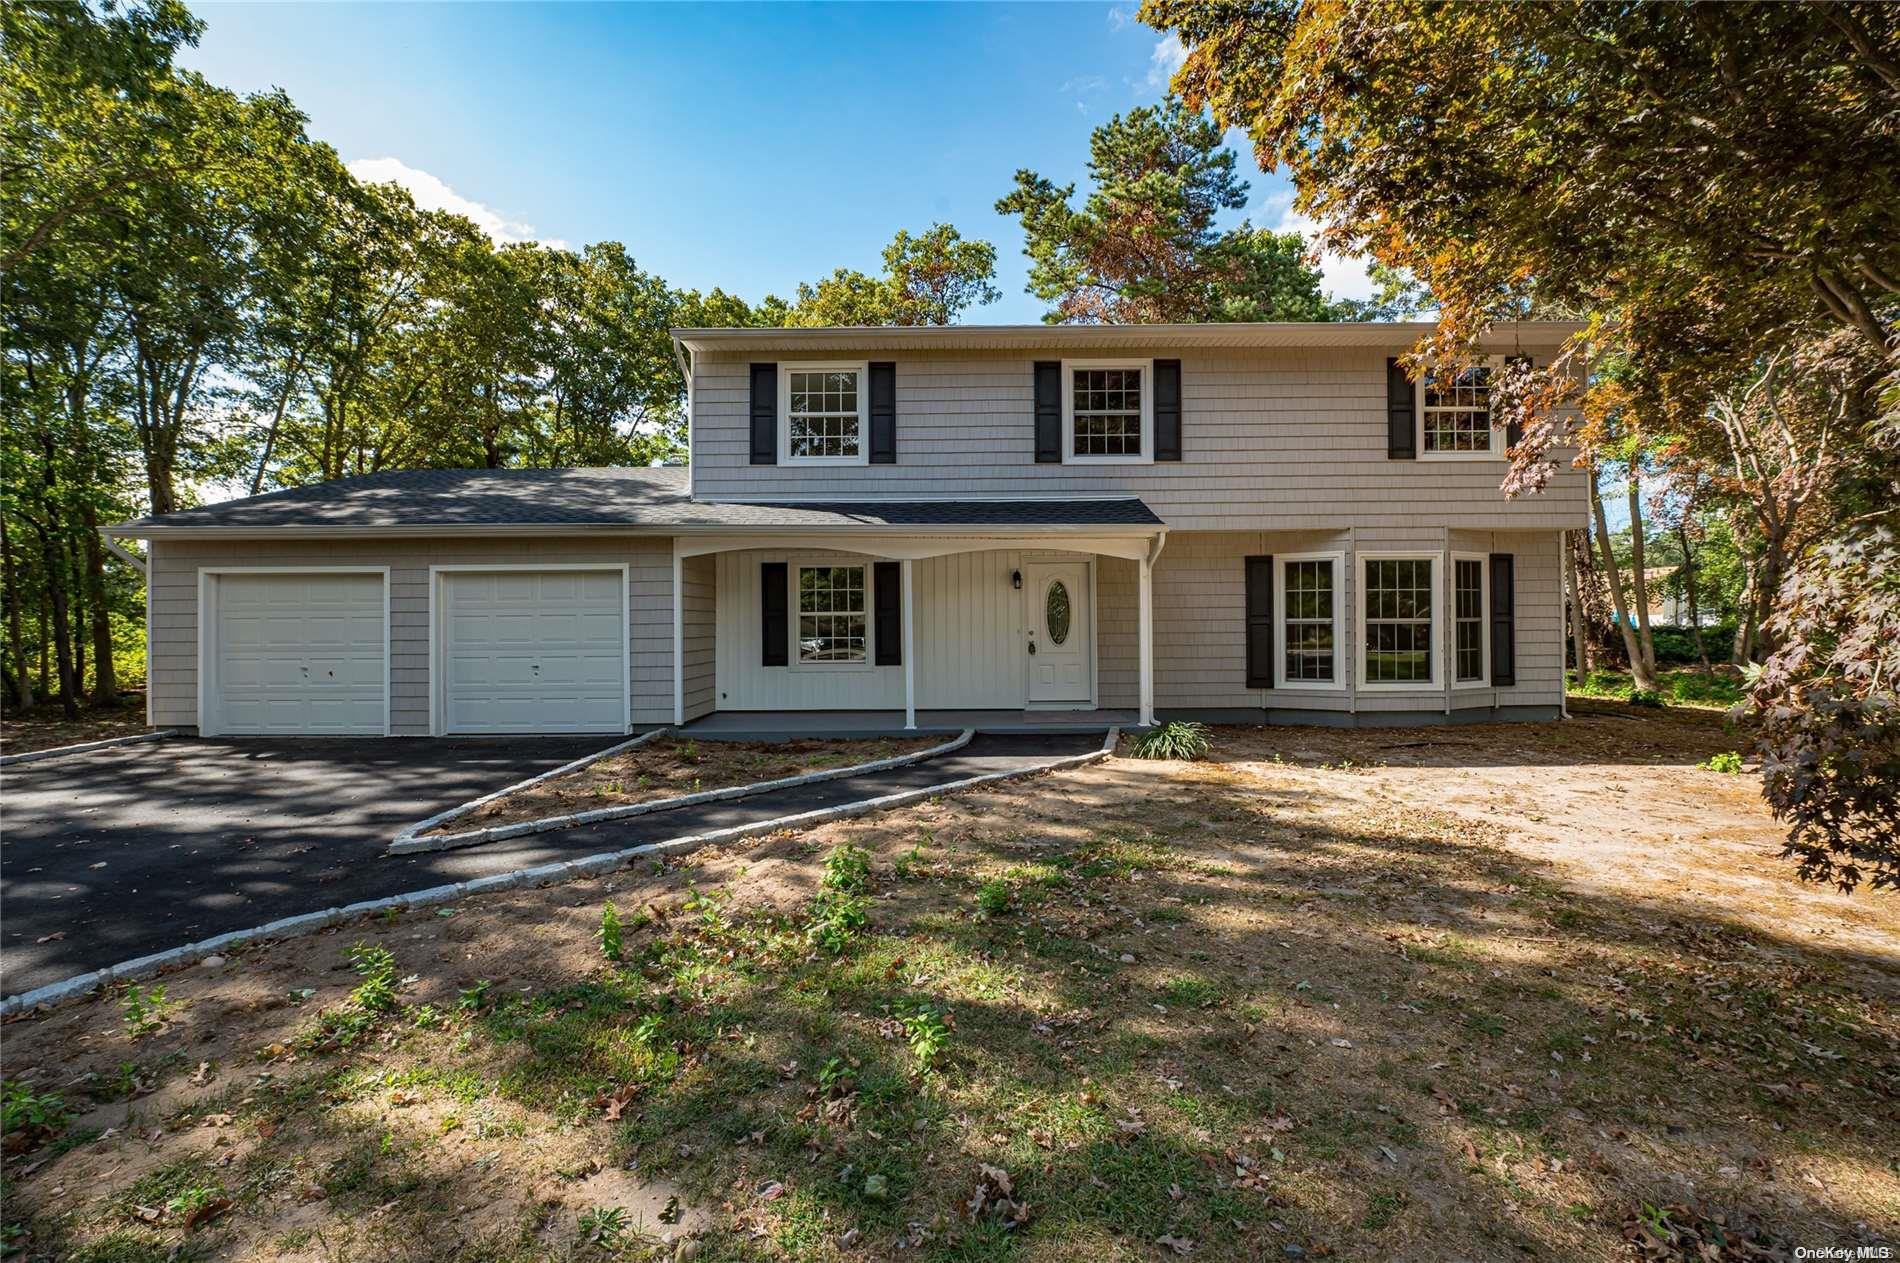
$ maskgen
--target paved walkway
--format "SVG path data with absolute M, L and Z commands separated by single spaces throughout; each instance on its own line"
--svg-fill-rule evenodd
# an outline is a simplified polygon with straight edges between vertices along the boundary
M 70 976 L 219 934 L 290 916 L 520 868 L 835 805 L 1084 753 L 1100 745 L 1098 733 L 979 737 L 957 752 L 903 768 L 560 832 L 537 834 L 451 852 L 392 857 L 384 849 L 397 831 L 420 818 L 610 744 L 598 737 L 485 740 L 170 740 L 8 769 L 0 814 L 0 992 L 11 995 Z

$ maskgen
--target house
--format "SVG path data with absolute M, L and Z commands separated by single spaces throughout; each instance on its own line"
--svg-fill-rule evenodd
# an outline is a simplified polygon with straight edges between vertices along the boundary
M 1585 526 L 1586 486 L 1566 461 L 1545 493 L 1508 500 L 1499 492 L 1507 436 L 1490 425 L 1489 376 L 1507 355 L 1547 362 L 1575 325 L 1539 321 L 1495 328 L 1484 349 L 1494 359 L 1457 382 L 1414 384 L 1394 362 L 1431 326 L 1377 323 L 677 330 L 674 344 L 689 380 L 690 462 L 686 468 L 403 471 L 307 486 L 127 523 L 112 532 L 149 541 L 150 721 L 211 734 L 435 734 L 618 732 L 671 723 L 813 732 L 846 722 L 893 729 L 971 723 L 1152 722 L 1157 715 L 1248 722 L 1404 723 L 1557 717 L 1562 707 L 1564 531 Z

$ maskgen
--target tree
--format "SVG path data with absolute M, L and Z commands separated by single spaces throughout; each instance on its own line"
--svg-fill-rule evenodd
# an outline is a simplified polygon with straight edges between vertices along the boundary
M 952 225 L 938 224 L 916 238 L 901 229 L 883 252 L 884 275 L 874 278 L 850 269 L 840 269 L 815 285 L 799 284 L 796 304 L 781 323 L 800 326 L 950 325 L 968 308 L 993 302 L 1001 295 L 994 285 L 995 247 L 986 241 L 964 241 Z
M 1052 322 L 1138 323 L 1248 320 L 1322 320 L 1337 315 L 1321 296 L 1319 275 L 1304 259 L 1298 234 L 1276 234 L 1244 223 L 1223 232 L 1215 224 L 1219 214 L 1245 206 L 1248 185 L 1234 175 L 1235 157 L 1222 146 L 1222 129 L 1200 112 L 1171 97 L 1159 107 L 1143 107 L 1115 117 L 1091 133 L 1089 171 L 1095 187 L 1079 211 L 1071 203 L 1075 186 L 1058 186 L 1029 169 L 1016 172 L 1016 189 L 996 203 L 997 212 L 1019 216 L 1025 235 L 1025 254 L 1032 260 L 1029 291 L 1056 306 L 1044 318 Z

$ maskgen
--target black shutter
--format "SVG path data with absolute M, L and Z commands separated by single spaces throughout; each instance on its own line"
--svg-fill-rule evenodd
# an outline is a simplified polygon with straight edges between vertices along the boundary
M 1396 358 L 1387 358 L 1388 389 L 1388 459 L 1416 459 L 1415 416 L 1415 384 Z
M 1515 685 L 1514 570 L 1514 557 L 1510 554 L 1489 554 L 1491 593 L 1491 684 L 1495 687 L 1506 687 Z
M 790 635 L 788 619 L 788 563 L 782 562 L 761 563 L 761 661 L 763 666 L 787 666 Z
M 1246 654 L 1246 688 L 1272 689 L 1274 678 L 1274 657 L 1273 558 L 1269 556 L 1247 556 L 1244 560 L 1245 570 Z
M 754 465 L 774 465 L 778 463 L 777 444 L 778 412 L 777 397 L 777 367 L 775 363 L 753 363 L 750 367 L 750 396 L 751 446 L 750 463 Z
M 1514 447 L 1522 441 L 1523 434 L 1521 425 L 1512 420 L 1506 427 L 1506 439 L 1507 447 Z M 1509 356 L 1505 361 L 1507 365 L 1521 364 L 1528 368 L 1533 364 L 1530 356 Z
M 1062 463 L 1061 439 L 1062 429 L 1061 406 L 1061 362 L 1039 361 L 1033 364 L 1034 390 L 1035 458 L 1037 463 Z
M 893 561 L 873 563 L 873 590 L 875 666 L 902 666 L 901 563 Z
M 1173 359 L 1154 361 L 1154 461 L 1178 461 L 1182 460 L 1182 432 L 1181 361 Z
M 869 399 L 870 433 L 869 462 L 876 464 L 896 464 L 896 450 L 895 364 L 891 362 L 874 362 L 869 364 Z

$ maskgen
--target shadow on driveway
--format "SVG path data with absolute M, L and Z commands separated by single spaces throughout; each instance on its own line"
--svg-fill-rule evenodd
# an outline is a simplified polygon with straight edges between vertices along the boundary
M 84 972 L 271 920 L 524 867 L 798 812 L 1084 752 L 1100 746 L 1099 734 L 980 737 L 954 754 L 891 771 L 449 852 L 392 858 L 384 849 L 399 829 L 428 815 L 612 744 L 617 738 L 173 740 L 22 766 L 5 774 L 0 801 L 1 990 L 10 995 Z

